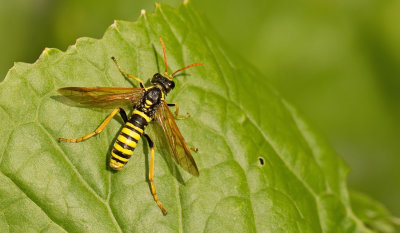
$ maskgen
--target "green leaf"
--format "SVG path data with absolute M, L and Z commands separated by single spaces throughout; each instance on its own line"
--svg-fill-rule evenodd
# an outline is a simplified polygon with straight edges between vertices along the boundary
M 378 232 L 383 233 L 392 233 L 400 231 L 400 219 L 392 216 L 386 208 L 381 204 L 364 194 L 354 191 L 350 192 L 351 205 L 354 211 L 354 213 L 358 218 L 364 222 L 366 226 Z
M 191 5 L 187 2 L 177 9 L 158 5 L 154 14 L 144 14 L 134 23 L 117 21 L 108 29 L 102 39 L 81 38 L 65 52 L 46 48 L 35 64 L 16 63 L 0 86 L 0 204 L 2 211 L 0 215 L 0 232 L 257 232 L 368 232 L 360 220 L 352 213 L 345 180 L 348 169 L 327 143 L 316 134 L 293 107 L 269 85 L 258 71 L 229 51 Z M 204 62 L 206 66 L 193 68 L 176 78 L 177 88 L 166 98 L 170 102 L 178 102 L 182 113 L 190 112 L 191 118 L 177 123 L 188 144 L 198 147 L 200 152 L 194 155 L 200 171 L 200 177 L 193 177 L 182 171 L 185 184 L 178 182 L 160 153 L 156 152 L 155 180 L 158 196 L 170 214 L 164 217 L 153 200 L 147 179 L 149 149 L 142 140 L 128 164 L 121 172 L 111 172 L 107 167 L 107 161 L 112 143 L 121 127 L 121 119 L 115 118 L 100 135 L 78 144 L 57 142 L 58 137 L 76 138 L 94 130 L 111 111 L 70 107 L 56 100 L 56 89 L 67 86 L 99 86 L 130 87 L 132 83 L 121 76 L 109 57 L 115 56 L 124 70 L 141 78 L 147 83 L 154 73 L 163 71 L 162 49 L 158 37 L 163 37 L 167 48 L 168 64 L 171 71 L 195 62 Z

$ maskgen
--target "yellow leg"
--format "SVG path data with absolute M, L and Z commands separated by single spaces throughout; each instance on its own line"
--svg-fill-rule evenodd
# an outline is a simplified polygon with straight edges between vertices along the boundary
M 178 115 L 179 111 L 179 107 L 178 103 L 169 103 L 166 105 L 170 106 L 174 106 L 176 109 L 176 110 L 174 114 L 175 115 L 175 119 L 180 120 L 186 119 L 186 118 L 190 117 L 190 114 L 188 113 L 187 112 L 186 116 L 180 116 Z M 195 152 L 198 152 L 198 148 L 193 147 L 189 147 L 189 149 Z
M 178 103 L 168 103 L 168 106 L 174 106 L 176 109 L 174 115 L 175 115 L 175 119 L 179 120 L 183 120 L 189 117 L 190 117 L 190 115 L 188 112 L 185 116 L 181 116 L 177 115 L 179 114 L 179 107 Z
M 73 142 L 77 143 L 88 139 L 97 134 L 101 133 L 102 131 L 111 120 L 114 116 L 120 112 L 120 110 L 119 108 L 114 110 L 113 111 L 103 122 L 96 130 L 82 137 L 75 139 L 59 138 L 59 141 Z
M 165 216 L 167 213 L 167 212 L 160 201 L 156 193 L 156 190 L 155 185 L 153 181 L 154 173 L 154 159 L 155 147 L 152 140 L 151 139 L 147 134 L 144 134 L 148 142 L 150 149 L 151 153 L 149 169 L 149 180 L 151 188 L 151 190 L 154 200 L 157 204 Z
M 144 88 L 144 84 L 143 81 L 136 77 L 123 71 L 120 67 L 115 57 L 112 57 L 112 59 L 120 72 L 121 72 L 122 75 L 126 77 L 131 78 L 139 82 L 141 88 Z

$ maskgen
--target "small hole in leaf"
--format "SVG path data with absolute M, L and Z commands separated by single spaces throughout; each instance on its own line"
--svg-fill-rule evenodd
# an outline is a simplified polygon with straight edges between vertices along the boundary
M 259 157 L 258 160 L 258 162 L 260 166 L 264 166 L 265 165 L 265 161 L 263 157 Z

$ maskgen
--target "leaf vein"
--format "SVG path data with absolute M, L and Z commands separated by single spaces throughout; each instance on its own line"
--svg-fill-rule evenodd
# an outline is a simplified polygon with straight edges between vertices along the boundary
M 38 206 L 41 211 L 55 224 L 60 227 L 63 231 L 68 232 L 66 229 L 59 224 L 51 217 L 50 216 L 33 198 L 28 195 L 28 193 L 23 190 L 13 179 L 2 171 L 1 173 L 11 181 L 20 191 L 22 193 L 37 206 Z
M 260 128 L 250 116 L 249 117 L 248 111 L 246 111 L 240 106 L 235 102 L 226 98 L 226 97 L 219 94 L 215 92 L 210 90 L 207 94 L 213 94 L 221 98 L 225 99 L 226 102 L 230 102 L 233 105 L 240 109 L 245 115 L 249 121 L 257 130 L 264 139 L 271 147 L 282 163 L 300 182 L 311 195 L 315 201 L 317 209 L 316 211 L 319 212 L 318 209 L 318 200 L 317 196 L 318 196 L 304 180 L 296 173 L 293 170 L 284 160 L 282 156 L 277 151 L 276 147 L 270 138 L 268 138 Z M 317 213 L 319 226 L 322 233 L 322 228 L 319 213 Z M 201 87 L 191 86 L 195 88 L 199 88 Z
M 38 121 L 38 125 L 44 130 L 47 135 L 51 140 L 55 148 L 60 151 L 63 156 L 65 160 L 70 166 L 77 176 L 78 178 L 89 191 L 101 202 L 107 207 L 108 211 L 111 216 L 114 223 L 119 231 L 119 232 L 123 232 L 122 231 L 118 222 L 115 218 L 115 217 L 107 201 L 102 198 L 87 182 L 83 177 L 78 170 L 67 157 L 65 153 L 61 148 L 54 140 L 54 139 L 50 134 L 46 128 L 41 125 Z
M 62 155 L 65 161 L 69 164 L 71 168 L 81 181 L 84 185 L 84 186 L 88 188 L 89 191 L 93 193 L 95 197 L 99 199 L 101 202 L 105 203 L 105 200 L 91 187 L 83 177 L 75 166 L 67 156 L 65 152 L 54 139 L 45 127 L 39 122 L 37 122 L 38 126 L 43 130 L 50 139 L 50 140 L 54 146 Z

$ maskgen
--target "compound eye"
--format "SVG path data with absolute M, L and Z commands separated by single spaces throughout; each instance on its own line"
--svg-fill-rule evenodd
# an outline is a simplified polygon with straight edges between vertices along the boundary
M 174 82 L 170 82 L 169 85 L 170 89 L 174 89 L 175 85 L 175 83 Z
M 159 80 L 161 75 L 159 73 L 155 73 L 157 74 L 154 74 L 151 80 L 151 84 L 152 83 L 158 82 L 156 81 Z

